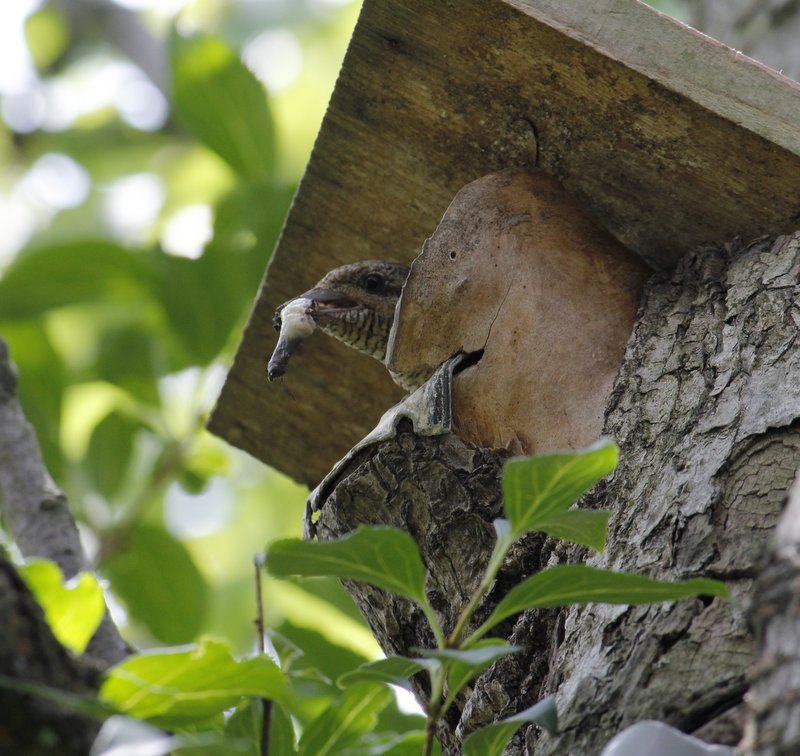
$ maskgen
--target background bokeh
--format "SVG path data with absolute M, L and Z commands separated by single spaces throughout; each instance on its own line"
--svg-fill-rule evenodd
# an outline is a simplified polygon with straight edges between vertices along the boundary
M 253 2 L 129 0 L 122 2 L 17 0 L 0 6 L 0 328 L 19 371 L 21 400 L 40 440 L 50 472 L 67 493 L 88 550 L 108 582 L 116 621 L 138 647 L 188 642 L 207 632 L 225 638 L 241 653 L 254 648 L 253 554 L 274 538 L 298 534 L 306 490 L 223 443 L 203 430 L 314 140 L 358 12 L 358 3 L 336 0 Z M 339 586 L 318 581 L 307 585 L 266 582 L 267 621 L 299 642 L 311 634 L 319 649 L 334 643 L 342 664 L 377 654 L 377 647 Z

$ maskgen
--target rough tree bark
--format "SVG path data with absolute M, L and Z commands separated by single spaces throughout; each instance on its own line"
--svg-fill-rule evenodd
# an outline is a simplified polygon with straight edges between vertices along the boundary
M 800 749 L 800 652 L 800 594 L 797 589 L 800 582 L 800 475 L 792 486 L 788 504 L 777 527 L 767 563 L 757 580 L 751 617 L 760 653 L 759 659 L 752 672 L 752 686 L 747 696 L 749 713 L 744 744 L 747 753 L 769 756 L 798 753 Z
M 46 469 L 34 430 L 27 421 L 17 398 L 17 378 L 5 343 L 0 338 L 0 516 L 25 559 L 45 558 L 55 562 L 68 580 L 81 571 L 91 571 L 92 567 L 82 548 L 78 530 L 72 516 L 66 496 L 57 486 Z M 120 661 L 131 652 L 107 612 L 104 617 L 87 650 L 92 659 L 107 667 Z
M 800 460 L 800 353 L 796 348 L 800 311 L 800 234 L 703 249 L 686 256 L 672 274 L 655 276 L 650 282 L 606 413 L 605 430 L 621 446 L 621 462 L 614 475 L 588 495 L 582 505 L 612 509 L 607 552 L 587 559 L 590 563 L 668 580 L 710 575 L 727 581 L 735 601 L 695 600 L 645 607 L 590 606 L 563 611 L 527 612 L 498 630 L 526 650 L 497 663 L 477 681 L 469 696 L 450 711 L 441 729 L 445 753 L 457 753 L 459 740 L 475 727 L 517 712 L 550 692 L 557 696 L 563 732 L 553 741 L 530 726 L 513 741 L 510 753 L 594 754 L 620 728 L 644 718 L 660 719 L 712 742 L 735 744 L 741 738 L 748 670 L 756 655 L 745 614 L 762 555 Z M 407 529 L 417 539 L 430 572 L 429 592 L 447 631 L 476 583 L 492 545 L 491 520 L 500 513 L 499 475 L 502 461 L 493 451 L 469 448 L 453 435 L 423 438 L 402 427 L 396 438 L 362 450 L 338 476 L 316 523 L 320 539 L 345 533 L 360 523 L 390 523 Z M 363 585 L 348 586 L 388 654 L 432 644 L 425 620 L 408 603 Z M 535 535 L 524 541 L 511 557 L 476 621 L 480 621 L 510 584 L 550 563 L 586 558 L 586 553 Z
M 95 697 L 100 681 L 99 670 L 76 659 L 62 647 L 50 631 L 40 607 L 5 556 L 0 552 L 0 673 L 5 679 L 0 682 L 0 753 L 39 756 L 76 756 L 88 753 L 100 727 L 99 721 L 32 694 L 23 693 L 8 684 L 41 685 L 69 693 Z
M 18 686 L 32 684 L 67 692 L 95 696 L 100 682 L 100 670 L 124 658 L 130 651 L 107 612 L 84 657 L 76 660 L 54 637 L 37 602 L 0 548 L 0 678 L 0 739 L 0 753 L 31 754 L 86 754 L 99 728 L 97 720 L 36 696 L 20 694 Z M 47 558 L 58 564 L 67 579 L 90 568 L 65 496 L 48 474 L 33 430 L 26 420 L 16 396 L 16 374 L 4 342 L 0 339 L 0 517 L 25 558 Z

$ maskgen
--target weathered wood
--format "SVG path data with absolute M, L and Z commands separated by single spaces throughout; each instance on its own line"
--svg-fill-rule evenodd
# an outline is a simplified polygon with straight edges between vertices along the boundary
M 797 347 L 800 316 L 800 233 L 792 236 L 702 250 L 684 259 L 674 274 L 652 280 L 609 404 L 604 430 L 621 444 L 621 463 L 612 478 L 595 489 L 583 503 L 612 509 L 607 551 L 589 563 L 666 579 L 715 576 L 728 582 L 736 601 L 696 600 L 642 607 L 591 605 L 558 613 L 527 612 L 501 630 L 526 651 L 497 663 L 477 681 L 468 699 L 451 712 L 444 733 L 447 753 L 455 753 L 459 738 L 478 726 L 519 711 L 549 692 L 556 694 L 564 733 L 554 741 L 530 728 L 516 739 L 512 753 L 595 754 L 616 731 L 643 718 L 659 719 L 699 735 L 732 744 L 741 737 L 748 670 L 756 655 L 745 612 L 762 557 L 800 460 L 800 351 Z M 364 521 L 400 524 L 416 536 L 431 574 L 429 589 L 446 626 L 451 625 L 492 547 L 488 521 L 498 512 L 498 459 L 484 450 L 471 450 L 453 436 L 421 439 L 407 433 L 363 452 L 342 474 L 322 509 L 317 530 L 322 538 L 342 534 Z M 404 652 L 431 639 L 423 618 L 407 604 L 364 586 L 349 586 L 387 652 Z M 517 550 L 481 611 L 485 614 L 513 580 L 555 561 L 575 560 L 585 555 L 547 539 L 532 538 Z
M 316 483 L 400 395 L 379 364 L 314 335 L 285 378 L 295 398 L 266 383 L 265 363 L 277 340 L 271 323 L 275 305 L 305 290 L 332 267 L 359 259 L 380 258 L 411 262 L 456 192 L 470 181 L 497 169 L 536 163 L 553 175 L 627 246 L 653 263 L 668 266 L 699 241 L 774 232 L 797 221 L 800 210 L 800 87 L 633 0 L 464 0 L 432 3 L 425 0 L 366 0 L 314 152 L 210 427 L 216 433 L 299 480 Z

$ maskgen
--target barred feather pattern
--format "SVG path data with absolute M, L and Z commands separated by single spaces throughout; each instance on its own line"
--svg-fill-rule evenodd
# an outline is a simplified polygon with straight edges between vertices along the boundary
M 355 308 L 341 314 L 338 318 L 325 321 L 320 323 L 320 327 L 324 332 L 350 346 L 381 361 L 385 359 L 389 333 L 392 323 L 392 318 L 383 316 L 375 311 L 367 308 Z

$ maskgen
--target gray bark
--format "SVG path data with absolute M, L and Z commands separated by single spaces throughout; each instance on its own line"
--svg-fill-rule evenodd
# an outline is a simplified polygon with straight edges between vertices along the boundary
M 747 752 L 764 756 L 790 755 L 800 752 L 800 594 L 797 589 L 800 582 L 800 476 L 793 485 L 788 505 L 778 525 L 768 560 L 756 583 L 751 621 L 754 628 L 760 657 L 752 672 L 752 685 L 747 697 L 749 714 L 744 745 Z
M 510 753 L 594 754 L 619 729 L 643 718 L 657 718 L 712 741 L 734 744 L 741 738 L 748 670 L 756 655 L 745 612 L 762 555 L 800 460 L 800 353 L 795 347 L 800 319 L 800 233 L 796 235 L 702 250 L 685 257 L 673 274 L 651 280 L 607 410 L 605 429 L 621 446 L 621 463 L 612 478 L 597 487 L 582 504 L 612 509 L 607 551 L 589 563 L 666 579 L 712 576 L 727 581 L 735 601 L 697 599 L 645 607 L 590 606 L 562 611 L 528 612 L 498 630 L 526 650 L 488 669 L 441 726 L 446 753 L 457 753 L 459 738 L 479 725 L 511 715 L 550 693 L 556 694 L 563 732 L 553 740 L 529 726 L 513 741 Z M 362 522 L 388 522 L 405 528 L 417 538 L 430 573 L 430 595 L 446 629 L 450 627 L 487 560 L 492 541 L 490 522 L 499 512 L 499 457 L 488 450 L 469 449 L 454 436 L 419 438 L 408 432 L 361 453 L 340 475 L 316 525 L 321 539 L 344 533 Z M 432 644 L 425 622 L 408 604 L 366 586 L 348 585 L 387 653 L 407 653 L 412 647 Z M 514 582 L 548 564 L 585 558 L 581 551 L 534 535 L 519 545 L 477 617 L 478 621 Z
M 67 579 L 91 568 L 81 546 L 78 530 L 70 512 L 67 498 L 54 482 L 45 467 L 34 430 L 26 420 L 16 395 L 16 376 L 5 343 L 0 339 L 0 516 L 24 558 L 46 558 L 58 564 Z M 89 646 L 88 654 L 108 666 L 119 661 L 128 654 L 129 650 L 107 613 Z

